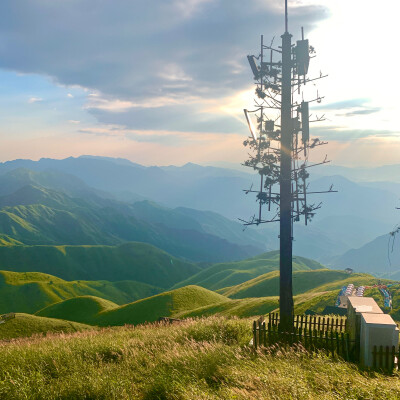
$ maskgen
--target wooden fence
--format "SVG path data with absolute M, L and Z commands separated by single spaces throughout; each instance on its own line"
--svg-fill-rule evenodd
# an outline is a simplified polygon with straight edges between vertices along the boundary
M 298 329 L 306 329 L 309 331 L 324 331 L 344 332 L 346 331 L 347 317 L 326 317 L 307 315 L 295 315 L 294 318 L 294 327 Z M 268 327 L 274 327 L 279 325 L 280 318 L 279 317 L 279 313 L 270 313 L 268 316 Z
M 295 316 L 294 319 L 294 330 L 291 332 L 283 332 L 279 330 L 279 313 L 270 313 L 267 322 L 259 320 L 253 322 L 253 345 L 255 349 L 275 345 L 273 344 L 288 345 L 300 344 L 306 349 L 310 351 L 323 351 L 334 357 L 340 357 L 347 361 L 356 362 L 360 362 L 360 349 L 357 340 L 352 340 L 346 331 L 346 318 L 338 317 Z M 372 353 L 373 359 L 373 368 L 379 370 L 391 373 L 394 368 L 399 368 L 400 348 L 397 352 L 395 347 L 374 346 Z
M 398 350 L 397 352 L 395 346 L 390 347 L 388 346 L 385 347 L 380 345 L 378 349 L 377 346 L 374 346 L 372 354 L 373 356 L 373 368 L 383 370 L 389 372 L 393 371 L 394 367 L 398 368 L 398 362 L 400 355 Z
M 339 356 L 346 360 L 357 362 L 359 359 L 359 350 L 355 340 L 351 340 L 348 333 L 344 332 L 346 325 L 346 318 L 330 318 L 310 316 L 295 316 L 294 321 L 294 328 L 292 332 L 283 332 L 279 330 L 279 314 L 272 312 L 269 316 L 268 323 L 259 321 L 254 321 L 253 326 L 253 345 L 256 350 L 259 347 L 267 347 L 277 343 L 291 346 L 292 345 L 301 343 L 308 351 L 325 351 L 334 357 Z

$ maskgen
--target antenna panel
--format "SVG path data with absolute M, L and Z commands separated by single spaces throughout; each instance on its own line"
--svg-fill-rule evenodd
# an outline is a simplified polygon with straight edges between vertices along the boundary
M 254 79 L 258 79 L 259 77 L 260 72 L 256 62 L 256 57 L 254 56 L 247 56 L 248 60 L 249 63 L 253 73 L 254 77 Z
M 302 101 L 301 106 L 301 110 L 302 130 L 302 140 L 303 144 L 306 144 L 309 140 L 309 103 L 304 101 Z
M 305 76 L 308 72 L 309 64 L 310 60 L 309 51 L 309 43 L 308 39 L 304 39 L 306 40 L 298 40 L 295 49 L 297 72 L 299 76 Z

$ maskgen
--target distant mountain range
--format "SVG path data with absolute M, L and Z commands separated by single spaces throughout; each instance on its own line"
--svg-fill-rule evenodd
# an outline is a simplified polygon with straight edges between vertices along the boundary
M 394 238 L 388 234 L 380 236 L 372 241 L 357 249 L 352 249 L 337 257 L 326 258 L 326 264 L 333 268 L 351 268 L 357 271 L 368 272 L 382 277 L 400 280 L 400 237 Z
M 188 260 L 208 262 L 238 260 L 278 247 L 278 226 L 268 224 L 243 231 L 237 217 L 249 218 L 258 212 L 257 202 L 251 193 L 246 195 L 242 190 L 259 185 L 258 175 L 225 168 L 205 167 L 189 163 L 183 166 L 147 167 L 122 159 L 103 157 L 83 156 L 78 158 L 29 160 L 16 160 L 0 164 L 0 239 L 3 243 L 46 244 L 96 244 L 117 245 L 131 240 L 150 243 L 174 255 Z M 306 228 L 302 222 L 295 224 L 294 250 L 296 254 L 331 263 L 341 255 L 360 247 L 391 231 L 395 223 L 400 221 L 400 213 L 394 209 L 400 205 L 400 184 L 388 181 L 388 177 L 396 182 L 400 166 L 395 166 L 356 169 L 331 166 L 313 168 L 309 191 L 327 190 L 332 183 L 339 193 L 309 195 L 309 201 L 316 204 L 323 203 L 312 222 Z
M 0 198 L 0 238 L 4 244 L 47 245 L 115 245 L 131 241 L 149 243 L 176 256 L 194 261 L 212 262 L 242 259 L 262 252 L 267 249 L 257 233 L 251 230 L 243 232 L 240 224 L 211 212 L 205 212 L 184 208 L 172 209 L 147 201 L 143 201 L 130 204 L 113 199 L 108 196 L 104 197 L 77 178 L 55 171 L 33 171 L 22 168 L 0 175 L 0 186 L 3 194 Z

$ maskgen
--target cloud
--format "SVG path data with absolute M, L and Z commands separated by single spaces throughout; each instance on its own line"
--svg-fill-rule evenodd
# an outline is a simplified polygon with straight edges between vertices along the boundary
M 42 98 L 36 97 L 31 97 L 30 99 L 29 97 L 28 103 L 31 104 L 39 102 L 42 102 L 43 100 Z
M 142 143 L 157 143 L 167 147 L 181 147 L 198 144 L 203 146 L 208 143 L 212 144 L 213 142 L 223 140 L 223 137 L 218 133 L 204 133 L 200 135 L 196 132 L 191 132 L 164 130 L 135 130 L 127 128 L 126 126 L 114 124 L 97 125 L 99 126 L 82 128 L 79 132 L 86 135 L 92 135 L 100 137 L 118 138 L 127 140 L 131 142 Z M 233 134 L 223 135 L 229 140 L 236 139 L 236 146 L 240 147 L 243 141 L 243 137 L 241 135 Z
M 380 107 L 372 107 L 369 105 L 370 99 L 366 98 L 355 98 L 327 104 L 314 107 L 315 110 L 330 111 L 336 111 L 335 116 L 340 117 L 352 117 L 364 115 L 368 115 L 380 112 L 383 109 Z
M 369 108 L 365 107 L 367 108 L 352 111 L 347 113 L 342 114 L 338 114 L 338 115 L 342 115 L 348 117 L 360 115 L 368 115 L 376 113 L 382 110 L 381 109 L 380 107 L 373 107 Z
M 333 140 L 339 142 L 345 142 L 352 141 L 357 139 L 372 138 L 386 138 L 394 137 L 398 136 L 400 132 L 393 130 L 362 129 L 352 129 L 346 128 L 339 126 L 321 126 L 312 128 L 311 133 L 313 137 L 317 137 L 323 140 Z
M 5 0 L 0 3 L 0 34 L 2 38 L 0 49 L 0 68 L 7 68 L 22 73 L 34 73 L 49 76 L 62 85 L 83 87 L 99 95 L 92 96 L 86 108 L 101 122 L 107 123 L 115 118 L 116 113 L 123 118 L 123 125 L 129 119 L 131 124 L 139 129 L 152 121 L 166 129 L 171 121 L 177 126 L 179 118 L 192 123 L 192 130 L 200 126 L 203 131 L 212 120 L 214 124 L 213 130 L 227 131 L 226 118 L 208 118 L 200 110 L 202 100 L 223 99 L 245 89 L 251 82 L 251 75 L 247 63 L 246 54 L 258 53 L 260 33 L 269 38 L 282 32 L 283 22 L 282 9 L 274 2 L 231 0 L 154 0 L 150 2 L 118 0 L 93 3 L 83 0 L 72 0 L 60 2 L 25 0 L 21 8 L 21 1 Z M 324 7 L 294 5 L 290 23 L 294 33 L 300 32 L 300 24 L 309 32 L 318 21 L 328 16 Z M 155 108 L 153 116 L 135 111 L 141 108 Z M 189 103 L 193 106 L 182 109 L 174 106 Z
M 68 93 L 67 96 L 69 98 L 74 98 L 74 96 L 70 93 Z
M 337 102 L 330 103 L 314 107 L 314 109 L 331 110 L 338 110 L 349 109 L 358 107 L 362 107 L 371 100 L 367 98 L 357 98 L 355 99 L 350 99 Z

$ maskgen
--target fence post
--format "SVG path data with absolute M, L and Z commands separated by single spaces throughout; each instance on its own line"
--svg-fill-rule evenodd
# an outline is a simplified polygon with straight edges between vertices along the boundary
M 265 348 L 267 346 L 266 333 L 266 324 L 264 320 L 262 327 L 263 327 L 263 344 Z
M 389 350 L 389 346 L 386 346 L 385 349 L 385 368 L 388 372 L 389 370 L 389 358 L 390 354 Z
M 348 361 L 348 358 L 346 358 L 346 350 L 345 335 L 342 331 L 341 333 L 341 338 L 342 350 L 342 354 L 341 354 L 344 359 Z
M 373 357 L 373 364 L 372 364 L 374 369 L 376 369 L 377 365 L 377 347 L 376 344 L 373 348 L 373 353 L 372 351 Z
M 383 366 L 383 348 L 381 344 L 379 347 L 379 367 L 382 368 Z
M 270 339 L 272 343 L 275 343 L 275 328 L 276 327 L 272 326 L 270 334 Z
M 307 350 L 308 349 L 308 345 L 307 340 L 308 336 L 307 335 L 308 331 L 307 333 L 307 328 L 305 327 L 303 331 L 304 342 L 304 346 Z
M 337 355 L 339 358 L 340 354 L 340 350 L 339 335 L 338 330 L 335 331 L 336 343 L 336 349 Z
M 335 349 L 334 343 L 333 330 L 331 330 L 330 333 L 330 339 L 331 349 L 331 353 L 332 357 L 334 357 L 334 353 Z
M 390 365 L 390 369 L 392 372 L 395 366 L 395 354 L 396 356 L 395 346 L 392 346 L 391 353 L 390 361 L 391 361 Z
M 320 315 L 318 318 L 318 331 L 320 331 L 321 319 Z
M 346 342 L 345 340 L 346 346 L 346 352 L 347 360 L 350 361 L 349 346 L 350 342 L 350 338 L 349 333 L 344 334 L 346 335 Z
M 253 323 L 253 345 L 256 350 L 257 348 L 257 324 L 255 320 Z
M 324 349 L 326 349 L 328 356 L 329 354 L 329 335 L 327 329 L 324 333 L 324 338 L 325 344 L 323 346 Z

